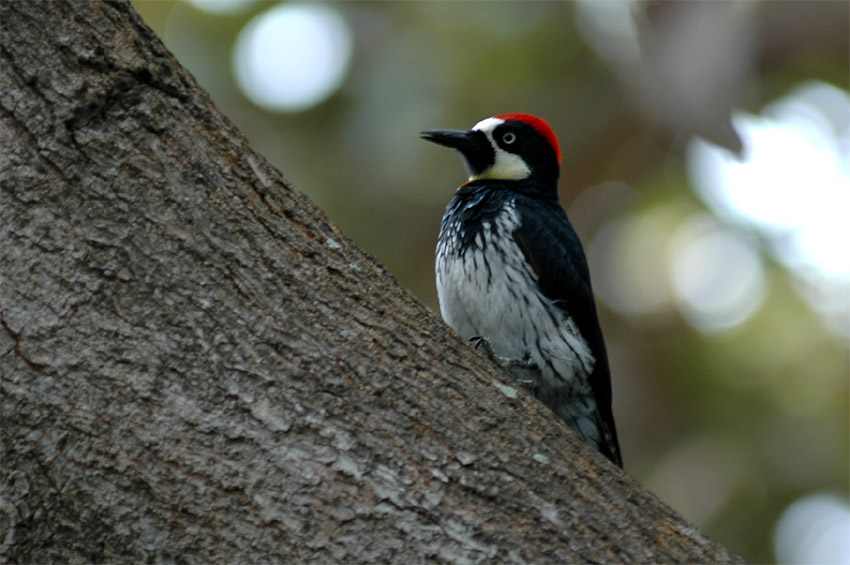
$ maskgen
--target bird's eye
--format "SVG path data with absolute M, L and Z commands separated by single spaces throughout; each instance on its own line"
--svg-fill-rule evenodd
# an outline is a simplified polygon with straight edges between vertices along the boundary
M 506 132 L 502 137 L 502 141 L 506 144 L 511 144 L 515 142 L 516 140 L 516 135 L 512 132 Z

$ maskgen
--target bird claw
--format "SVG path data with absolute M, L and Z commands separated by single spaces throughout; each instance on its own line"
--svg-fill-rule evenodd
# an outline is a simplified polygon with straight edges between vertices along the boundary
M 529 359 L 511 359 L 498 356 L 493 352 L 491 343 L 487 338 L 478 336 L 470 338 L 474 348 L 507 371 L 513 378 L 517 384 L 531 391 L 536 394 L 537 388 L 536 384 L 538 377 L 538 372 L 536 366 Z
M 490 342 L 486 337 L 476 336 L 469 339 L 475 349 L 493 361 L 502 366 L 504 366 L 503 361 L 505 362 L 509 360 L 496 356 L 494 353 Z

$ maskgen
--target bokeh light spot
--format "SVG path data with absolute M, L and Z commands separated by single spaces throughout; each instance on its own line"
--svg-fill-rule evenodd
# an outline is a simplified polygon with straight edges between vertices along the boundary
M 609 59 L 631 61 L 637 60 L 640 55 L 640 48 L 638 38 L 638 31 L 633 14 L 634 10 L 635 0 L 580 0 L 574 3 L 579 27 L 586 40 L 604 57 Z
M 698 525 L 704 524 L 723 508 L 742 487 L 746 478 L 744 463 L 746 457 L 732 444 L 721 437 L 707 436 L 695 436 L 675 445 L 660 458 L 656 467 L 649 472 L 645 480 L 648 488 L 672 505 L 688 519 Z
M 318 4 L 285 5 L 274 8 L 256 17 L 239 33 L 233 53 L 233 71 L 239 86 L 245 95 L 256 104 L 270 110 L 295 112 L 306 109 L 322 102 L 340 87 L 347 71 L 352 51 L 351 34 L 343 18 L 330 5 Z
M 709 207 L 720 216 L 754 229 L 766 240 L 773 255 L 810 288 L 803 296 L 834 323 L 833 328 L 846 333 L 850 309 L 850 255 L 847 251 L 847 243 L 850 239 L 850 224 L 847 220 L 850 202 L 850 93 L 824 83 L 810 82 L 797 88 L 784 98 L 766 106 L 760 116 L 738 113 L 733 116 L 733 123 L 744 144 L 743 158 L 739 158 L 726 150 L 701 140 L 695 140 L 688 149 L 688 165 L 694 187 Z M 826 297 L 842 296 L 841 301 Z
M 806 563 L 845 564 L 850 563 L 850 506 L 845 498 L 830 494 L 815 494 L 797 500 L 784 511 L 777 524 L 774 534 L 774 547 L 778 563 Z
M 250 5 L 254 3 L 254 0 L 184 0 L 193 6 L 197 9 L 209 13 L 223 15 L 227 15 L 237 13 L 247 9 Z
M 686 223 L 675 236 L 671 251 L 671 263 L 673 287 L 682 313 L 690 323 L 701 330 L 710 331 L 724 330 L 743 322 L 755 311 L 762 302 L 765 294 L 764 276 L 760 256 L 752 241 L 731 229 L 722 227 L 707 216 L 700 215 Z
M 660 207 L 632 216 L 614 219 L 604 224 L 591 243 L 588 252 L 592 270 L 597 276 L 594 281 L 596 293 L 612 308 L 625 315 L 643 315 L 665 311 L 671 304 L 671 286 L 669 282 L 666 254 L 657 252 L 667 246 L 672 225 L 677 221 L 676 210 Z

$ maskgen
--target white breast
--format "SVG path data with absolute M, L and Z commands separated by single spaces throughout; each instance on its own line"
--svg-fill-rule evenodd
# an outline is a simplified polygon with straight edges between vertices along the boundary
M 456 242 L 439 246 L 437 251 L 436 274 L 441 313 L 446 322 L 466 338 L 483 337 L 488 339 L 495 354 L 510 359 L 529 360 L 542 370 L 544 378 L 563 383 L 577 374 L 587 374 L 592 370 L 594 359 L 587 344 L 570 318 L 539 291 L 535 275 L 511 235 L 519 225 L 520 218 L 511 201 L 496 217 L 492 223 L 485 222 L 471 246 L 464 250 L 459 249 L 459 237 L 440 238 Z M 455 225 L 445 229 L 462 230 L 461 226 Z

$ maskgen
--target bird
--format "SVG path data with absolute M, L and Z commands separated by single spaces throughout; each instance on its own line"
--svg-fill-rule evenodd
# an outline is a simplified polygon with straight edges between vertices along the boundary
M 436 247 L 435 271 L 440 313 L 448 325 L 497 362 L 581 437 L 621 468 L 622 461 L 613 415 L 610 370 L 583 246 L 559 200 L 558 187 L 562 157 L 557 137 L 546 121 L 528 113 L 508 113 L 482 119 L 469 130 L 422 130 L 422 139 L 459 151 L 470 176 L 455 192 L 443 217 Z

